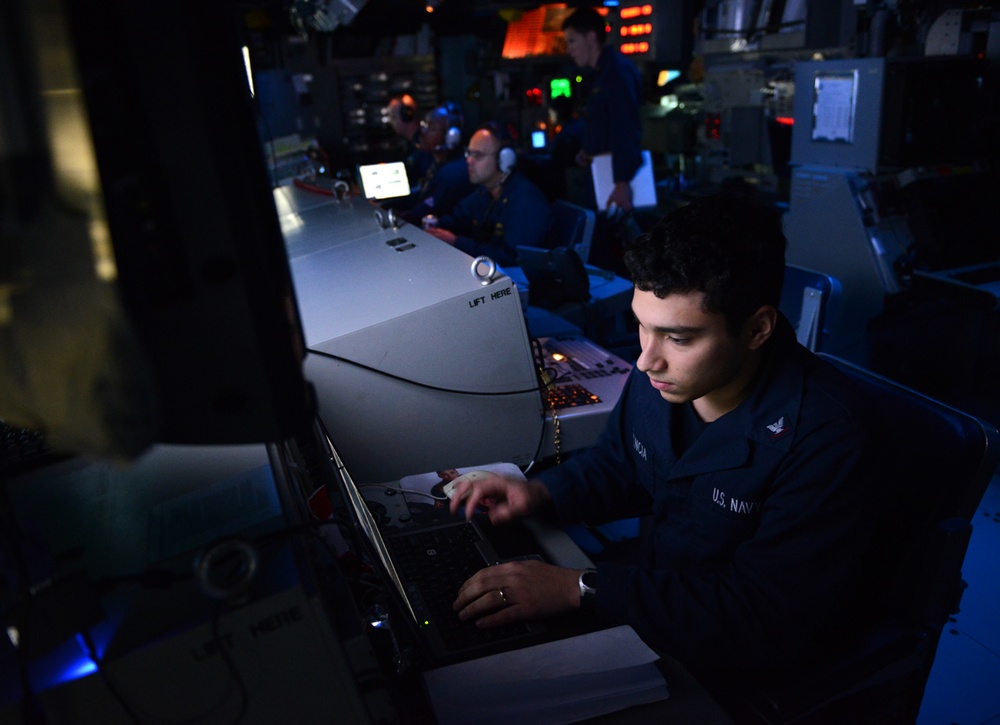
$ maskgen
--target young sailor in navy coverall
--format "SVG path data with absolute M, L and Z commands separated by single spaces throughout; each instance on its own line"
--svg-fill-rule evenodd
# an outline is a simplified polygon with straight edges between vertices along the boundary
M 641 554 L 629 562 L 598 561 L 595 574 L 536 562 L 513 562 L 483 569 L 466 582 L 454 603 L 462 618 L 485 627 L 555 615 L 588 605 L 607 624 L 629 624 L 648 644 L 675 657 L 697 672 L 789 666 L 848 620 L 858 599 L 860 562 L 871 528 L 877 444 L 866 399 L 844 375 L 797 343 L 789 322 L 776 309 L 782 284 L 786 243 L 776 214 L 742 199 L 718 196 L 696 200 L 665 217 L 630 247 L 625 258 L 635 285 L 632 307 L 638 323 L 642 351 L 603 436 L 595 447 L 525 483 L 493 476 L 459 486 L 450 507 L 469 516 L 482 506 L 496 525 L 524 515 L 548 515 L 560 522 L 600 522 L 642 513 L 651 515 Z

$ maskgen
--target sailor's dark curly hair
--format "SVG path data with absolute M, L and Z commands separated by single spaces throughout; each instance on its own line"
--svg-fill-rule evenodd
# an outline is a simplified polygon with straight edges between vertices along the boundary
M 725 315 L 730 334 L 737 335 L 748 317 L 763 305 L 778 306 L 783 282 L 787 241 L 782 230 L 780 214 L 776 209 L 764 206 L 745 194 L 721 193 L 696 200 L 667 214 L 652 229 L 636 238 L 625 251 L 624 260 L 633 282 L 637 288 L 663 298 L 672 293 L 703 292 L 705 310 Z

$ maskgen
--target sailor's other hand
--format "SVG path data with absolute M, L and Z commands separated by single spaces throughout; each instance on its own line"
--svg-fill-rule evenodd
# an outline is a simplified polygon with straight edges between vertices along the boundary
M 567 612 L 580 607 L 580 598 L 578 579 L 581 571 L 557 567 L 537 560 L 507 562 L 482 569 L 463 584 L 452 607 L 463 621 L 474 621 L 478 627 L 489 628 L 521 621 L 532 620 Z

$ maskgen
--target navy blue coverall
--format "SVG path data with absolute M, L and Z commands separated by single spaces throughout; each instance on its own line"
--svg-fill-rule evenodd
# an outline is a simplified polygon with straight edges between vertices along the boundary
M 788 321 L 780 315 L 778 329 L 766 344 L 767 354 L 752 393 L 736 408 L 708 425 L 680 456 L 673 448 L 671 430 L 684 412 L 682 406 L 664 401 L 642 372 L 634 369 L 600 442 L 594 448 L 539 476 L 551 492 L 560 522 L 602 522 L 651 510 L 651 524 L 640 561 L 626 563 L 598 562 L 596 612 L 606 623 L 631 625 L 647 643 L 679 659 L 694 670 L 772 666 L 792 663 L 843 614 L 854 594 L 859 562 L 871 531 L 879 463 L 867 400 L 845 375 L 798 344 Z

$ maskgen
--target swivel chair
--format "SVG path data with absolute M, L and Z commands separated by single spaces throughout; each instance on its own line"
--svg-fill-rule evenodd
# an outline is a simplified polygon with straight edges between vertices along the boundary
M 584 304 L 590 299 L 590 287 L 588 273 L 585 266 L 595 225 L 595 212 L 561 200 L 556 200 L 551 205 L 551 223 L 542 247 L 518 246 L 520 272 L 510 272 L 516 283 L 522 276 L 530 289 L 530 304 L 550 310 L 554 310 L 567 303 Z
M 779 307 L 794 327 L 798 341 L 812 351 L 822 350 L 827 340 L 841 292 L 841 285 L 835 277 L 817 271 L 786 263 L 784 280 Z
M 542 247 L 518 246 L 520 268 L 507 270 L 514 281 L 530 291 L 530 306 L 526 310 L 526 318 L 531 334 L 536 337 L 557 336 L 569 334 L 581 335 L 582 331 L 578 322 L 571 322 L 559 314 L 559 310 L 574 309 L 587 302 L 590 296 L 590 280 L 585 266 L 588 257 L 596 219 L 594 211 L 557 199 L 551 203 L 551 224 Z
M 510 274 L 517 283 L 516 273 L 527 278 L 529 285 L 534 285 L 529 268 L 560 267 L 556 289 L 547 289 L 544 297 L 533 290 L 531 306 L 543 305 L 550 314 L 547 319 L 557 317 L 580 330 L 597 343 L 603 343 L 606 330 L 616 330 L 622 326 L 622 319 L 629 311 L 633 288 L 631 282 L 605 270 L 599 269 L 587 263 L 597 218 L 593 211 L 562 200 L 557 200 L 551 203 L 552 221 L 549 233 L 544 243 L 546 248 L 518 247 L 523 271 Z M 538 315 L 528 308 L 529 327 L 536 336 L 543 336 L 534 329 L 544 329 L 540 324 L 531 325 L 532 317 Z M 560 289 L 570 294 L 559 295 Z
M 554 200 L 551 205 L 551 224 L 545 247 L 550 249 L 561 247 L 572 249 L 580 258 L 585 265 L 588 261 L 596 220 L 596 214 L 591 210 L 570 203 L 563 200 Z
M 824 652 L 815 667 L 797 670 L 780 680 L 747 687 L 739 707 L 739 722 L 768 724 L 866 722 L 913 723 L 916 719 L 943 627 L 958 607 L 964 587 L 962 568 L 976 510 L 1000 460 L 1000 435 L 993 425 L 839 358 L 819 353 L 853 379 L 874 401 L 890 440 L 886 458 L 894 462 L 895 476 L 887 483 L 889 504 L 880 516 L 880 528 L 866 562 L 879 575 L 871 592 L 871 606 L 863 626 L 834 652 Z

